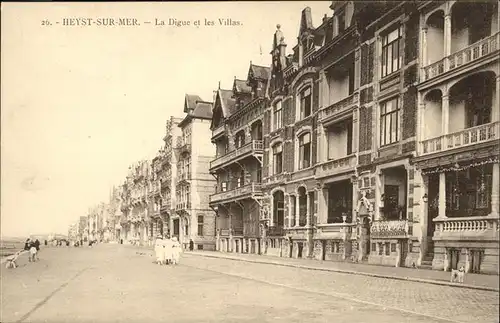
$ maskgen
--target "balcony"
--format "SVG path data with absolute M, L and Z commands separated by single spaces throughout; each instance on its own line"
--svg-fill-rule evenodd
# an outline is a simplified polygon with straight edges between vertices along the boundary
M 453 133 L 422 141 L 421 144 L 421 155 L 423 155 L 446 151 L 462 147 L 470 146 L 481 143 L 498 141 L 500 133 L 500 121 L 469 128 Z
M 182 210 L 186 210 L 191 208 L 191 202 L 189 201 L 184 201 L 176 203 L 176 208 L 175 206 L 176 211 Z
M 190 153 L 191 151 L 191 144 L 180 141 L 177 144 L 177 148 L 180 154 L 181 153 Z
M 343 114 L 349 112 L 358 104 L 359 100 L 359 94 L 360 93 L 356 92 L 344 99 L 324 108 L 319 111 L 319 122 L 324 123 L 330 121 Z
M 485 216 L 479 217 L 469 217 L 447 218 L 442 219 L 436 218 L 433 220 L 435 224 L 436 230 L 435 229 L 433 240 L 462 240 L 466 239 L 477 240 L 493 240 L 498 241 L 499 237 L 499 217 Z
M 212 131 L 212 139 L 214 139 L 224 133 L 225 128 L 224 125 L 221 125 L 219 126 Z
M 269 176 L 266 180 L 266 184 L 275 184 L 282 183 L 288 180 L 290 176 L 286 173 L 281 173 L 277 174 L 274 174 Z
M 377 220 L 372 223 L 370 233 L 370 238 L 407 238 L 412 235 L 412 224 L 405 220 Z
M 161 205 L 160 210 L 161 213 L 166 213 L 170 212 L 171 208 L 171 202 L 169 201 L 167 202 L 165 202 Z
M 352 154 L 351 155 L 341 158 L 327 161 L 316 166 L 316 178 L 320 178 L 335 175 L 354 170 L 354 168 L 356 165 L 356 155 Z
M 345 234 L 352 233 L 352 229 L 355 228 L 356 224 L 348 223 L 323 223 L 321 224 L 317 224 L 318 233 L 321 237 L 326 238 L 326 237 L 334 239 L 343 239 Z
M 267 235 L 270 236 L 283 236 L 285 233 L 284 227 L 282 226 L 270 226 L 267 231 Z
M 453 70 L 479 60 L 484 57 L 499 51 L 500 33 L 497 33 L 481 40 L 469 46 L 438 61 L 422 68 L 422 81 L 426 81 Z
M 228 237 L 232 234 L 230 234 L 230 229 L 219 229 L 219 236 L 224 237 Z
M 189 182 L 191 179 L 191 173 L 189 172 L 183 172 L 185 173 L 180 173 L 176 179 L 176 185 L 180 184 L 184 184 Z
M 229 202 L 247 198 L 252 197 L 255 195 L 262 195 L 262 191 L 261 184 L 257 183 L 252 183 L 230 190 L 216 193 L 210 196 L 210 203 L 225 202 Z
M 254 140 L 236 149 L 210 162 L 210 171 L 212 172 L 221 166 L 226 165 L 230 162 L 233 162 L 246 157 L 250 155 L 255 155 L 262 156 L 263 152 L 263 144 L 262 140 Z

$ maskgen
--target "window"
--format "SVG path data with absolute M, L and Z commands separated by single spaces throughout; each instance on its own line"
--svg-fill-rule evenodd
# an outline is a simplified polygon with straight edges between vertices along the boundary
M 240 187 L 244 185 L 245 174 L 243 170 L 241 170 L 237 179 L 237 187 Z
M 283 117 L 282 112 L 282 103 L 283 102 L 279 101 L 274 105 L 273 110 L 273 130 L 276 130 L 281 128 L 282 126 Z
M 237 133 L 235 139 L 235 144 L 236 148 L 239 148 L 243 146 L 245 142 L 245 136 L 243 131 L 241 131 Z
M 284 204 L 284 195 L 282 191 L 277 191 L 277 192 L 273 194 L 273 222 L 274 226 L 280 226 L 280 227 L 284 225 L 284 211 L 285 213 Z
M 311 133 L 307 133 L 299 137 L 299 169 L 302 169 L 307 168 L 311 166 Z
M 224 180 L 221 184 L 221 191 L 223 192 L 227 191 L 227 182 L 225 181 Z
M 382 37 L 382 78 L 400 69 L 402 62 L 402 46 L 403 42 L 402 37 L 402 28 L 398 26 L 398 28 L 390 32 Z
M 345 15 L 345 11 L 341 11 L 338 15 L 337 17 L 338 21 L 338 34 L 340 34 L 344 31 L 346 26 Z
M 311 87 L 308 87 L 300 93 L 300 118 L 303 119 L 311 115 Z
M 273 152 L 274 170 L 274 174 L 278 174 L 282 173 L 283 169 L 282 167 L 283 163 L 282 152 L 282 144 L 277 144 L 273 146 Z
M 398 141 L 398 134 L 399 112 L 398 99 L 396 98 L 385 102 L 381 104 L 380 131 L 380 142 L 381 146 L 387 145 Z
M 203 236 L 204 217 L 205 216 L 198 216 L 198 236 Z

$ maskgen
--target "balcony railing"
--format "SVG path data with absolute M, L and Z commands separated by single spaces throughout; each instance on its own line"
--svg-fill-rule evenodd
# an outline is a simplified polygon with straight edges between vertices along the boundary
M 244 232 L 243 228 L 233 228 L 232 230 L 232 234 L 236 236 L 242 236 L 243 234 L 243 230 Z
M 449 150 L 461 147 L 474 145 L 479 143 L 497 140 L 500 138 L 500 122 L 499 121 L 465 129 L 460 131 L 430 139 L 425 140 L 421 142 L 421 153 L 422 155 Z
M 356 165 L 356 156 L 353 154 L 345 157 L 332 160 L 319 164 L 316 168 L 316 177 L 318 178 L 332 175 L 337 174 L 351 170 L 353 170 Z
M 170 200 L 169 202 L 165 202 L 161 205 L 160 210 L 160 212 L 169 212 L 171 208 L 171 205 Z
M 216 193 L 210 196 L 210 203 L 231 199 L 237 199 L 244 196 L 252 194 L 261 194 L 262 192 L 261 184 L 257 183 L 252 183 L 230 190 Z
M 263 144 L 262 140 L 254 140 L 222 156 L 217 158 L 210 162 L 210 168 L 212 169 L 237 159 L 247 154 L 252 153 L 263 153 Z
M 230 229 L 220 229 L 219 232 L 219 236 L 225 237 L 229 237 L 230 235 Z
M 191 208 L 191 202 L 189 201 L 185 202 L 187 201 L 183 201 L 181 202 L 177 202 L 176 205 L 176 210 L 180 210 L 189 209 Z
M 425 81 L 462 66 L 495 52 L 499 50 L 500 37 L 500 33 L 497 33 L 481 40 L 469 46 L 438 61 L 422 68 L 422 80 Z
M 475 238 L 498 239 L 499 231 L 499 218 L 497 217 L 481 216 L 483 217 L 470 217 L 448 218 L 441 219 L 437 218 L 433 220 L 435 224 L 436 228 L 434 235 L 435 238 Z
M 216 128 L 212 131 L 212 138 L 213 138 L 217 136 L 218 136 L 223 133 L 225 128 L 224 125 L 222 125 Z
M 406 237 L 412 234 L 412 227 L 410 223 L 406 220 L 377 220 L 372 223 L 370 233 L 371 237 L 385 238 L 385 237 L 389 238 L 398 237 Z
M 335 116 L 340 114 L 351 109 L 358 104 L 359 100 L 359 93 L 355 92 L 346 98 L 322 109 L 319 112 L 319 121 L 324 122 Z

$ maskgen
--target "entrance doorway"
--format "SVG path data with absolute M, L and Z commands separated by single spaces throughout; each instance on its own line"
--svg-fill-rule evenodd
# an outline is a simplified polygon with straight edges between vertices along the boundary
M 302 258 L 303 250 L 303 242 L 298 242 L 297 244 L 298 250 L 298 254 L 297 258 Z
M 322 241 L 322 253 L 321 260 L 325 260 L 326 258 L 326 244 L 327 246 L 326 240 L 322 240 L 321 243 Z

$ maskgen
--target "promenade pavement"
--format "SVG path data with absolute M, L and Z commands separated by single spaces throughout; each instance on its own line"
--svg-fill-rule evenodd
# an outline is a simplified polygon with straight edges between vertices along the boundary
M 259 255 L 253 254 L 231 253 L 226 253 L 211 251 L 188 251 L 187 253 L 199 256 L 230 259 L 248 262 L 261 263 L 266 263 L 283 266 L 287 266 L 307 269 L 349 273 L 377 277 L 399 279 L 451 286 L 467 288 L 481 289 L 495 291 L 499 291 L 499 275 L 467 274 L 465 282 L 461 284 L 450 282 L 450 272 L 422 269 L 418 269 L 402 267 L 395 267 L 365 264 L 361 263 L 326 261 L 321 261 L 310 259 L 298 259 Z
M 42 249 L 39 263 L 21 263 L 20 268 L 8 270 L 3 268 L 1 274 L 1 322 L 260 322 L 461 322 L 498 322 L 498 292 L 420 283 L 400 280 L 307 269 L 200 256 L 192 253 L 184 253 L 179 266 L 158 266 L 153 263 L 152 250 L 130 246 L 101 244 L 91 248 L 52 248 Z

